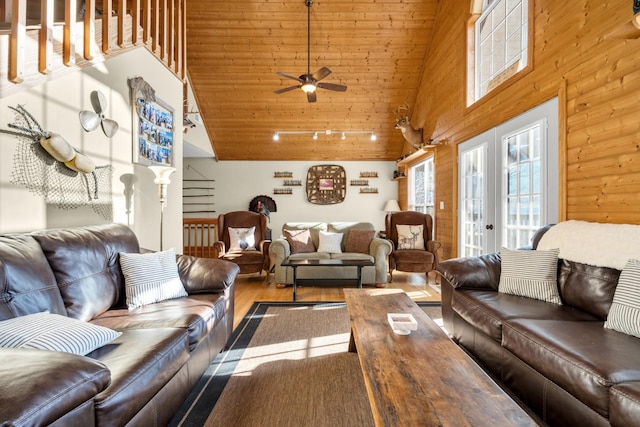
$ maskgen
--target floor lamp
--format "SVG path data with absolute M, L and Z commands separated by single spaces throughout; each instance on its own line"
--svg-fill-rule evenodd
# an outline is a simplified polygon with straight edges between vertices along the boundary
M 158 194 L 160 202 L 160 250 L 163 251 L 163 211 L 166 203 L 167 195 L 167 191 L 168 185 L 171 182 L 169 178 L 170 176 L 176 169 L 172 167 L 166 166 L 149 166 L 148 168 L 154 172 L 155 176 L 154 182 L 158 187 Z

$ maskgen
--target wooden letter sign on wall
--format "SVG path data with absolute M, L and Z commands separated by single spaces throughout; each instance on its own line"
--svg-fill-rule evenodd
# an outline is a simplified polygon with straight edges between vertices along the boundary
M 344 168 L 338 165 L 317 165 L 309 168 L 307 175 L 306 189 L 308 201 L 315 204 L 335 204 L 343 202 L 346 194 L 346 174 Z

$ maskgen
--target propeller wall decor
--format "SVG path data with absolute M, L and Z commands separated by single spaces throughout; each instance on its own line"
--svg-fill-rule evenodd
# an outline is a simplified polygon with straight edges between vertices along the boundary
M 300 84 L 280 89 L 274 92 L 278 94 L 298 89 L 302 89 L 307 95 L 308 102 L 316 102 L 316 89 L 318 88 L 343 92 L 347 90 L 347 86 L 331 83 L 324 83 L 319 81 L 328 76 L 332 72 L 330 68 L 326 67 L 321 68 L 312 74 L 310 70 L 310 13 L 313 0 L 305 0 L 305 4 L 308 9 L 308 36 L 307 51 L 308 55 L 307 68 L 307 73 L 303 74 L 298 77 L 282 72 L 276 72 L 277 75 L 297 81 Z
M 99 91 L 93 91 L 90 96 L 91 98 L 91 103 L 95 112 L 93 111 L 84 110 L 79 113 L 80 122 L 84 130 L 88 132 L 95 130 L 100 125 L 102 128 L 105 135 L 110 138 L 114 136 L 118 130 L 119 126 L 115 120 L 105 118 L 104 113 L 107 106 L 107 101 L 105 96 Z

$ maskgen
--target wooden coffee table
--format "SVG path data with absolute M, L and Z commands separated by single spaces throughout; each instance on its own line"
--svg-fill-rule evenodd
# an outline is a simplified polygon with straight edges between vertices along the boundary
M 314 267 L 332 267 L 336 268 L 351 267 L 357 267 L 357 284 L 358 288 L 362 288 L 362 268 L 375 265 L 373 261 L 367 260 L 328 259 L 310 260 L 293 260 L 287 259 L 280 265 L 291 267 L 293 270 L 293 301 L 296 301 L 297 279 L 297 268 Z M 349 280 L 344 278 L 337 279 L 328 278 L 324 280 Z
M 376 426 L 534 426 L 538 424 L 491 379 L 467 354 L 448 338 L 438 325 L 401 290 L 373 289 L 345 289 L 344 293 L 351 324 L 351 337 L 349 350 L 358 354 Z M 418 329 L 407 335 L 398 335 L 393 332 L 387 320 L 387 313 L 411 313 L 418 323 Z

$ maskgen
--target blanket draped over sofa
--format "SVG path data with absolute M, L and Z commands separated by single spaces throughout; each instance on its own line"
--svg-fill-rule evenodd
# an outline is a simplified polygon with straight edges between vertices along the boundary
M 232 332 L 234 305 L 234 281 L 239 269 L 235 264 L 220 260 L 177 255 L 177 271 L 188 296 L 146 305 L 130 310 L 125 306 L 125 281 L 119 263 L 119 253 L 140 253 L 137 238 L 128 227 L 116 224 L 103 225 L 0 236 L 0 321 L 46 311 L 120 332 L 118 338 L 84 356 L 40 349 L 0 348 L 0 425 L 22 426 L 43 425 L 72 426 L 161 426 L 167 424 L 216 354 L 224 347 Z
M 498 253 L 447 260 L 436 266 L 442 277 L 442 307 L 444 324 L 454 341 L 467 350 L 495 379 L 506 387 L 545 422 L 553 426 L 640 426 L 640 338 L 605 327 L 623 268 L 629 257 L 639 258 L 640 226 L 588 223 L 580 221 L 569 221 L 539 230 L 533 238 L 533 250 L 559 249 L 557 273 L 557 288 L 562 305 L 500 292 L 501 264 L 506 259 Z M 636 286 L 640 292 L 640 279 Z

